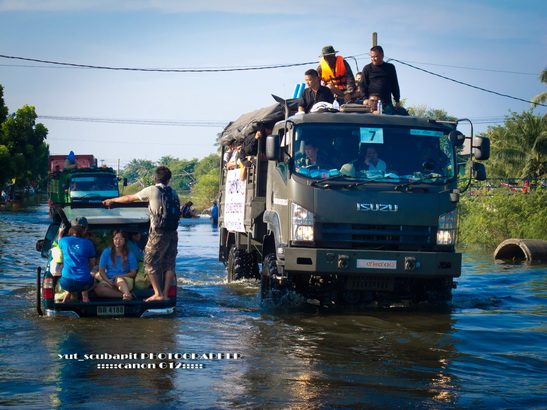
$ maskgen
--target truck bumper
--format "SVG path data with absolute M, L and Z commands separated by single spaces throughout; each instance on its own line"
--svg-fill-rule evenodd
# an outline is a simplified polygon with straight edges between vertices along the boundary
M 397 277 L 446 278 L 461 276 L 461 254 L 449 252 L 422 252 L 400 251 L 351 250 L 331 249 L 293 248 L 287 247 L 284 251 L 284 268 L 285 272 L 308 274 L 332 274 L 354 276 Z

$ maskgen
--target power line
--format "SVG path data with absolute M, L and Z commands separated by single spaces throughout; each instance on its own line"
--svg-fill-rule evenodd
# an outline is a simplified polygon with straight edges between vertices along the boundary
M 125 71 L 157 72 L 174 73 L 226 72 L 239 71 L 261 70 L 293 67 L 312 64 L 316 64 L 316 62 L 297 63 L 287 64 L 278 64 L 258 66 L 225 67 L 220 67 L 216 68 L 212 67 L 196 68 L 143 68 L 117 67 L 93 65 L 79 64 L 53 61 L 14 56 L 0 55 L 0 58 L 19 60 L 47 64 L 79 68 L 100 69 L 104 70 Z
M 457 66 L 431 63 L 419 62 L 409 61 L 408 63 L 420 64 L 427 65 L 443 67 L 461 69 L 480 71 L 501 73 L 521 75 L 538 76 L 538 73 L 530 73 L 520 72 L 501 70 L 490 69 L 475 67 Z
M 225 127 L 229 121 L 201 121 L 193 120 L 195 121 L 179 120 L 158 120 L 136 119 L 97 118 L 87 117 L 53 116 L 49 115 L 39 115 L 36 117 L 43 119 L 70 121 L 95 122 L 98 123 L 111 123 L 137 125 L 152 125 L 156 126 L 158 125 L 175 126 L 198 127 L 210 127 L 212 128 Z
M 532 101 L 516 97 L 490 90 L 477 86 L 447 77 L 412 65 L 408 63 L 392 58 L 389 60 L 395 61 L 399 63 L 420 71 L 422 71 L 428 74 L 436 76 L 446 80 L 454 82 L 465 86 L 483 91 L 489 93 L 508 98 L 527 103 L 532 105 Z M 538 103 L 535 105 L 543 106 L 547 107 L 547 104 Z
M 116 67 L 78 64 L 28 58 L 24 57 L 9 56 L 0 54 L 0 58 L 20 60 L 46 64 L 80 68 L 99 69 L 121 71 L 161 72 L 170 73 L 228 72 L 272 69 L 293 67 L 314 64 L 318 64 L 315 62 L 298 63 L 255 66 L 233 67 L 221 67 L 213 68 L 209 67 L 201 68 L 144 68 Z M 532 104 L 532 101 L 512 96 L 480 87 L 423 69 L 394 58 L 389 58 L 392 60 L 412 68 L 443 79 L 454 82 L 458 84 L 496 95 Z M 536 105 L 547 107 L 547 104 L 536 103 Z M 345 58 L 354 58 L 362 55 L 350 56 Z

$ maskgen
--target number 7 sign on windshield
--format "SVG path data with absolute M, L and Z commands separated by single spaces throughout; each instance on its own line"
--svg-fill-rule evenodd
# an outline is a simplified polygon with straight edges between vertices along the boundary
M 362 127 L 360 130 L 360 143 L 382 144 L 384 143 L 383 134 L 383 128 L 369 128 Z

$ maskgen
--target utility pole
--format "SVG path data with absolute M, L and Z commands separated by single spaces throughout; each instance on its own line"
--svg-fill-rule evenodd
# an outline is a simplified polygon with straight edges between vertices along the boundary
M 377 44 L 377 32 L 373 32 L 372 35 L 372 47 L 376 46 Z

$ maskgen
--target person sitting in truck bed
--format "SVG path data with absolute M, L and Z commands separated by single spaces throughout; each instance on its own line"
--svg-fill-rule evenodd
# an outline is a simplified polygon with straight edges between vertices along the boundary
M 62 274 L 59 283 L 65 294 L 62 303 L 66 303 L 69 299 L 72 292 L 77 293 L 81 293 L 83 302 L 90 302 L 88 292 L 94 288 L 95 281 L 91 274 L 91 270 L 95 263 L 95 251 L 92 242 L 85 238 L 88 224 L 86 217 L 78 217 L 71 221 L 71 227 L 66 237 L 59 239 L 59 247 L 62 252 L 64 265 L 63 263 Z
M 128 246 L 128 237 L 124 230 L 116 230 L 113 234 L 112 242 L 113 246 L 106 249 L 102 252 L 99 265 L 99 275 L 97 278 L 99 281 L 95 288 L 95 295 L 110 298 L 122 298 L 125 302 L 133 299 L 131 292 L 137 272 L 138 265 L 136 257 Z
M 307 87 L 303 92 L 299 102 L 298 111 L 308 113 L 317 102 L 326 102 L 332 104 L 335 98 L 332 91 L 328 87 L 321 85 L 319 75 L 317 70 L 312 69 L 305 71 L 305 82 Z

